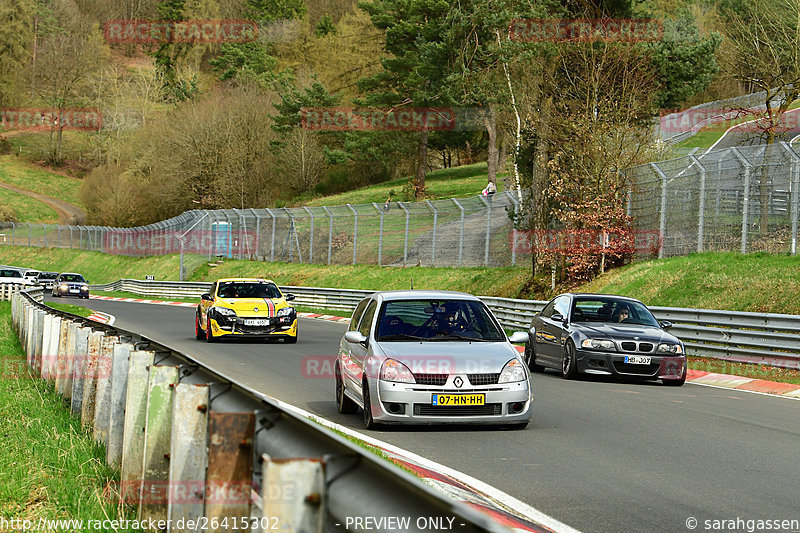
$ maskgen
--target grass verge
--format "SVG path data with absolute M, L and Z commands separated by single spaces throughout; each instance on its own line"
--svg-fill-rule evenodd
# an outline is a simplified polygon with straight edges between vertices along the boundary
M 81 520 L 134 519 L 136 514 L 130 509 L 118 506 L 114 491 L 119 481 L 118 472 L 106 465 L 104 449 L 95 443 L 91 435 L 64 407 L 63 399 L 55 393 L 51 385 L 36 378 L 28 371 L 24 353 L 11 326 L 9 302 L 0 302 L 0 354 L 3 371 L 0 377 L 0 432 L 4 436 L 0 445 L 0 515 L 8 520 L 73 519 Z M 81 530 L 73 526 L 58 530 Z
M 765 365 L 732 362 L 703 357 L 688 356 L 688 365 L 691 369 L 723 374 L 728 374 L 762 380 L 795 384 L 800 384 L 800 371 L 791 369 L 778 368 Z
M 70 313 L 83 317 L 89 317 L 93 312 L 91 309 L 77 305 L 55 302 L 48 302 L 47 305 L 51 308 Z

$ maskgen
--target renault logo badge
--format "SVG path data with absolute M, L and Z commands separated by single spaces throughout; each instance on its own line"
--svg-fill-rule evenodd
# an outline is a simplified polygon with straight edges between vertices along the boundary
M 254 307 L 253 310 L 254 312 L 258 312 L 259 310 L 259 308 L 258 307 Z
M 455 387 L 459 388 L 463 385 L 463 381 L 461 377 L 459 376 L 454 379 L 454 383 Z

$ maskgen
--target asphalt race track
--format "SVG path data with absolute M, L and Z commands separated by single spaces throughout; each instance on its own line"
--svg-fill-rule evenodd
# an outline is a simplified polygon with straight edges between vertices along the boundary
M 524 431 L 466 428 L 417 428 L 367 432 L 373 436 L 485 481 L 572 527 L 588 532 L 690 531 L 685 524 L 691 516 L 699 521 L 698 531 L 704 531 L 704 520 L 749 520 L 800 519 L 800 401 L 688 384 L 680 388 L 602 380 L 568 382 L 550 373 L 534 375 L 534 419 Z M 301 318 L 297 345 L 250 342 L 225 342 L 211 345 L 193 338 L 194 309 L 93 300 L 89 304 L 93 309 L 114 314 L 119 327 L 136 331 L 171 347 L 187 353 L 261 391 L 343 425 L 363 432 L 359 415 L 339 415 L 335 410 L 332 376 L 316 377 L 308 375 L 307 357 L 334 356 L 345 325 Z

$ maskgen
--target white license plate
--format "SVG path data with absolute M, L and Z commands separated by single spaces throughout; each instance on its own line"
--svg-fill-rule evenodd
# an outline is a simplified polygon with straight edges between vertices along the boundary
M 651 357 L 647 356 L 625 356 L 624 363 L 637 364 L 651 364 Z
M 269 319 L 245 319 L 244 321 L 244 325 L 247 326 L 268 326 L 270 323 Z
M 81 292 L 77 289 L 70 289 L 69 292 L 72 293 L 78 293 Z

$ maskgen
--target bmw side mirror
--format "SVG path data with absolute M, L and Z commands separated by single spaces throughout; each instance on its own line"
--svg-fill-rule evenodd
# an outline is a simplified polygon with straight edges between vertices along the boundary
M 661 321 L 659 324 L 661 328 L 666 330 L 667 329 L 671 328 L 673 326 L 672 322 L 668 321 Z
M 347 331 L 344 337 L 346 341 L 355 344 L 361 344 L 367 342 L 367 337 L 358 331 Z
M 514 332 L 509 338 L 510 343 L 518 344 L 527 343 L 530 338 L 528 332 Z
M 558 322 L 564 322 L 564 317 L 562 314 L 558 313 L 554 313 L 551 317 L 551 320 Z
M 211 300 L 211 297 L 209 293 L 205 293 L 201 295 L 201 299 L 204 300 Z
M 296 296 L 294 294 L 288 293 L 285 297 L 285 301 L 291 301 L 295 300 Z

